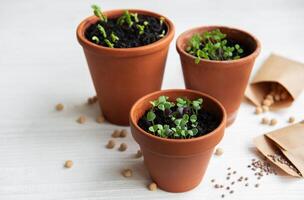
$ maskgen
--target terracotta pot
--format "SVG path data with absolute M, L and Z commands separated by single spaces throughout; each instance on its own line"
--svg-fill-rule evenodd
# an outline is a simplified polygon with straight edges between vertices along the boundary
M 152 179 L 157 183 L 158 187 L 166 191 L 173 192 L 184 192 L 190 190 L 199 184 L 207 168 L 209 160 L 213 152 L 215 146 L 219 143 L 223 136 L 226 122 L 226 114 L 223 106 L 214 98 L 206 94 L 197 91 L 182 89 L 175 89 L 169 90 L 158 91 L 147 95 L 138 100 L 133 106 L 130 112 L 130 122 L 132 135 L 141 148 L 144 158 L 144 162 L 149 172 Z M 170 101 L 174 101 L 178 97 L 185 97 L 192 99 L 203 98 L 203 104 L 204 108 L 218 116 L 220 120 L 220 125 L 214 130 L 208 134 L 200 137 L 189 139 L 169 139 L 158 137 L 146 132 L 137 125 L 138 121 L 151 106 L 150 101 L 156 99 L 162 95 L 168 96 Z
M 260 50 L 260 42 L 253 36 L 245 31 L 233 28 L 221 26 L 205 26 L 203 27 L 195 28 L 185 32 L 180 35 L 177 40 L 176 45 L 177 50 L 180 56 L 186 88 L 200 91 L 211 95 L 218 99 L 225 107 L 227 114 L 227 126 L 233 123 L 236 117 L 238 109 L 242 101 L 247 84 L 256 58 L 259 54 Z M 199 64 L 195 64 L 195 57 L 189 54 L 185 51 L 189 40 L 193 34 L 206 32 L 218 28 L 228 36 L 226 37 L 234 40 L 250 52 L 248 56 L 236 60 L 222 61 L 217 61 L 202 59 Z
M 174 24 L 167 18 L 165 18 L 165 22 L 168 28 L 168 32 L 165 37 L 155 42 L 145 46 L 130 48 L 109 48 L 94 44 L 85 38 L 84 33 L 87 28 L 92 24 L 97 22 L 98 18 L 92 15 L 81 22 L 77 29 L 77 39 L 83 48 L 93 81 L 101 109 L 106 119 L 110 122 L 121 125 L 127 125 L 128 123 L 129 112 L 131 107 L 136 100 L 144 95 L 157 90 L 161 88 L 169 45 L 174 36 Z M 109 18 L 114 18 L 120 16 L 125 10 L 113 10 L 105 12 L 105 15 Z M 146 15 L 158 17 L 163 16 L 156 13 L 142 10 L 130 10 L 131 12 L 135 12 Z

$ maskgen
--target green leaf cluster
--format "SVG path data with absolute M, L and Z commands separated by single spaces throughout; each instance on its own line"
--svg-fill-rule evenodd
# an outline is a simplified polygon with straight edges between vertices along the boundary
M 149 127 L 149 131 L 153 134 L 165 138 L 190 138 L 195 136 L 199 132 L 197 128 L 198 124 L 198 115 L 197 117 L 198 112 L 202 107 L 203 100 L 200 98 L 192 101 L 186 98 L 180 97 L 176 98 L 176 103 L 168 101 L 170 99 L 166 96 L 161 96 L 156 100 L 149 102 L 152 104 L 152 108 L 147 112 L 146 117 L 147 121 L 151 122 L 153 124 Z M 171 121 L 166 124 L 160 124 L 155 122 L 157 117 L 156 112 L 161 111 L 165 115 L 169 112 L 168 116 Z M 186 114 L 184 111 L 180 114 L 180 110 L 184 110 L 184 109 L 188 110 Z
M 222 33 L 219 29 L 213 29 L 215 30 L 207 31 L 200 35 L 201 34 L 195 34 L 190 38 L 188 46 L 186 49 L 187 52 L 192 55 L 196 57 L 195 62 L 197 64 L 199 63 L 201 59 L 214 60 L 232 60 L 241 58 L 244 52 L 244 51 L 239 44 L 229 44 L 229 43 L 226 37 L 226 34 Z

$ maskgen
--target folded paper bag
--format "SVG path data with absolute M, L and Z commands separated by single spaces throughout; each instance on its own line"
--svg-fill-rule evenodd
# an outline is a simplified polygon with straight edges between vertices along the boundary
M 255 76 L 253 80 L 249 85 L 246 90 L 245 95 L 251 102 L 257 106 L 261 106 L 261 104 L 266 95 L 270 93 L 273 84 L 277 84 L 287 92 L 288 98 L 281 101 L 276 101 L 270 108 L 281 108 L 290 106 L 293 101 L 299 96 L 304 87 L 304 64 L 273 54 L 271 54 L 263 64 Z
M 261 153 L 265 156 L 274 164 L 280 168 L 288 174 L 292 176 L 299 177 L 303 177 L 304 173 L 304 121 L 282 128 L 268 133 L 264 135 L 258 137 L 254 139 L 254 143 Z

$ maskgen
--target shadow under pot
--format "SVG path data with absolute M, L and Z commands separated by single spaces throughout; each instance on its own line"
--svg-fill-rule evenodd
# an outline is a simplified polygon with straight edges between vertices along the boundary
M 86 31 L 95 24 L 96 25 L 100 19 L 95 16 L 88 17 L 80 23 L 77 29 L 77 39 L 83 48 L 93 82 L 98 98 L 100 107 L 104 116 L 109 122 L 120 125 L 128 125 L 130 108 L 137 99 L 145 95 L 161 88 L 166 61 L 169 45 L 173 38 L 174 34 L 174 26 L 170 20 L 156 13 L 142 10 L 129 10 L 128 13 L 135 14 L 141 20 L 140 16 L 151 16 L 157 19 L 161 19 L 166 28 L 166 32 L 159 40 L 143 46 L 124 48 L 123 46 L 111 48 L 97 44 L 87 38 Z M 107 21 L 117 19 L 127 12 L 124 10 L 113 10 L 102 13 L 107 17 Z M 108 38 L 111 33 L 111 38 L 107 40 L 115 39 L 110 31 L 108 34 Z M 128 25 L 124 24 L 122 29 L 128 29 Z M 90 39 L 100 42 L 98 38 L 93 38 L 94 36 Z M 146 27 L 150 25 L 145 22 Z M 125 38 L 119 38 L 120 41 Z
M 221 140 L 224 134 L 226 122 L 226 115 L 225 110 L 218 100 L 206 94 L 196 91 L 184 89 L 173 89 L 169 90 L 158 91 L 147 95 L 139 99 L 133 106 L 130 112 L 130 123 L 132 135 L 135 140 L 139 145 L 143 154 L 144 159 L 144 163 L 153 181 L 157 183 L 158 187 L 169 192 L 184 192 L 192 189 L 200 183 L 204 175 L 215 147 Z M 190 117 L 191 122 L 187 121 L 187 130 L 184 134 L 175 130 L 178 135 L 172 134 L 173 126 L 177 129 L 178 125 L 174 125 L 175 123 L 181 125 L 180 118 L 173 113 L 180 112 L 180 107 L 183 107 L 183 112 L 192 116 L 191 112 L 193 113 L 197 112 L 193 110 L 189 113 L 189 107 L 181 105 L 177 105 L 176 100 L 180 97 L 187 99 L 190 103 L 185 104 L 198 106 L 197 98 L 202 100 L 201 110 L 197 114 L 197 121 Z M 162 115 L 168 113 L 168 102 L 174 103 L 170 111 L 168 117 L 176 117 L 173 124 L 168 121 L 168 118 L 164 119 L 170 126 L 166 128 L 166 125 L 162 124 L 165 130 L 159 129 L 160 131 L 151 132 L 151 127 L 147 128 L 143 123 L 151 117 L 148 113 L 153 109 L 156 114 L 153 124 L 158 127 Z M 159 112 L 162 107 L 159 102 L 161 102 L 160 97 L 167 97 L 166 102 L 162 103 L 166 108 L 163 114 Z M 199 122 L 195 127 L 200 131 L 194 132 L 191 126 L 197 122 Z M 211 119 L 207 126 L 205 120 Z M 182 113 L 180 117 L 186 118 Z M 205 124 L 207 129 L 202 129 Z M 153 100 L 156 104 L 152 105 Z M 207 117 L 206 113 L 209 113 Z
M 222 26 L 203 26 L 186 31 L 179 36 L 176 43 L 177 50 L 180 56 L 185 84 L 186 88 L 200 91 L 209 94 L 219 100 L 225 108 L 227 113 L 227 126 L 231 125 L 235 120 L 239 108 L 256 58 L 260 52 L 260 42 L 252 35 L 245 31 L 233 28 Z M 222 46 L 226 46 L 224 52 Z M 196 35 L 200 37 L 192 37 Z M 196 42 L 202 42 L 199 44 Z

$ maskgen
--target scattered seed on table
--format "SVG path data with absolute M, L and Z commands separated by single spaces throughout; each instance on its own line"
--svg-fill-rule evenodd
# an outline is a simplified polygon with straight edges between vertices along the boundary
M 225 185 L 220 185 L 220 188 L 223 188 L 224 186 Z
M 232 190 L 231 189 L 230 194 L 233 194 L 235 192 Z
M 256 106 L 255 113 L 256 114 L 258 115 L 262 113 L 263 111 L 262 107 L 258 106 L 257 108 Z
M 258 188 L 259 186 L 259 184 L 255 184 L 255 187 Z
M 114 138 L 116 138 L 120 137 L 120 131 L 118 130 L 114 130 L 111 136 Z
M 238 171 L 233 171 L 233 174 L 236 174 L 237 172 Z
M 226 175 L 230 176 L 232 174 L 230 172 Z
M 247 181 L 248 179 L 248 177 L 245 177 L 244 180 Z
M 230 187 L 228 186 L 227 185 L 226 190 L 230 190 Z
M 108 149 L 111 149 L 115 147 L 115 141 L 113 140 L 109 140 L 106 146 Z
M 157 184 L 153 182 L 149 184 L 148 187 L 150 191 L 156 191 L 157 189 Z
M 134 174 L 133 173 L 131 169 L 125 169 L 122 171 L 122 175 L 125 177 L 130 177 Z
M 227 178 L 226 176 L 226 180 L 230 180 L 230 179 L 229 175 Z
M 103 123 L 105 120 L 103 116 L 99 116 L 96 118 L 96 122 L 99 123 Z
M 128 131 L 125 129 L 124 129 L 120 131 L 120 135 L 119 136 L 124 138 L 125 137 L 128 135 Z
M 270 126 L 273 126 L 277 124 L 277 120 L 275 119 L 271 119 L 270 124 Z
M 244 185 L 247 187 L 250 185 L 247 183 Z
M 269 124 L 270 122 L 270 120 L 268 118 L 264 117 L 263 117 L 261 121 L 261 124 Z
M 138 158 L 142 157 L 142 151 L 140 150 L 138 150 L 136 154 L 136 158 Z
M 224 153 L 223 149 L 221 148 L 217 148 L 215 152 L 215 155 L 220 156 Z
M 86 117 L 84 116 L 80 116 L 76 121 L 80 124 L 84 124 L 86 121 Z
M 234 185 L 235 183 L 235 181 L 233 181 L 232 180 L 231 185 Z
M 227 170 L 231 170 L 231 167 L 228 167 Z
M 215 179 L 211 179 L 212 184 L 214 181 L 215 183 Z
M 294 123 L 295 121 L 295 117 L 289 117 L 288 123 L 289 122 L 290 123 Z
M 119 151 L 126 151 L 127 149 L 127 144 L 125 143 L 121 143 L 120 148 L 119 146 Z
M 214 186 L 216 189 L 221 187 L 220 186 L 219 184 L 215 184 Z
M 64 105 L 62 103 L 58 103 L 55 107 L 56 110 L 58 111 L 62 111 L 64 109 Z
M 226 196 L 223 194 L 222 193 L 221 198 L 224 198 Z
M 67 160 L 64 165 L 65 168 L 71 168 L 73 165 L 73 161 L 71 160 Z

